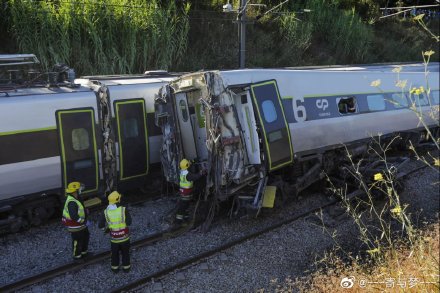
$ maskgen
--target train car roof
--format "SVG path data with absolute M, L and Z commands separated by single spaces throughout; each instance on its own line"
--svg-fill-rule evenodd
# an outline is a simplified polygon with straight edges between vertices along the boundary
M 91 92 L 90 88 L 84 87 L 79 85 L 73 86 L 75 87 L 65 86 L 50 87 L 44 86 L 22 87 L 18 86 L 14 87 L 0 87 L 0 99 L 3 97 L 26 96 L 33 95 L 47 95 L 65 93 Z
M 150 71 L 145 73 L 141 75 L 105 75 L 89 76 L 85 76 L 75 80 L 77 82 L 81 84 L 98 83 L 108 86 L 115 85 L 143 84 L 150 83 L 157 83 L 170 82 L 181 74 L 173 73 L 169 73 L 165 71 Z
M 316 95 L 326 95 L 344 93 L 367 93 L 380 90 L 371 86 L 371 83 L 379 79 L 381 83 L 380 91 L 392 91 L 396 89 L 396 83 L 397 73 L 392 71 L 398 66 L 403 66 L 398 78 L 409 82 L 408 86 L 418 86 L 425 85 L 427 79 L 431 88 L 435 90 L 439 88 L 438 78 L 439 72 L 439 63 L 434 63 L 428 66 L 427 70 L 432 73 L 425 77 L 424 73 L 425 69 L 423 64 L 416 64 L 398 64 L 344 67 L 339 67 L 327 68 L 323 67 L 311 69 L 297 68 L 261 69 L 243 69 L 218 71 L 197 72 L 183 76 L 172 83 L 176 91 L 188 91 L 197 86 L 202 76 L 208 73 L 212 73 L 214 79 L 222 79 L 221 83 L 212 81 L 211 85 L 215 87 L 222 84 L 226 87 L 243 87 L 253 83 L 267 81 L 276 79 L 279 86 L 280 93 L 283 95 L 292 95 L 293 92 L 296 96 Z
M 365 71 L 388 72 L 392 72 L 398 67 L 402 67 L 402 72 L 425 72 L 425 64 L 421 63 L 380 63 L 380 64 L 346 65 L 339 65 L 317 66 L 303 66 L 295 67 L 273 68 L 256 68 L 254 69 L 250 68 L 241 70 L 281 70 L 316 71 Z M 440 62 L 432 62 L 427 65 L 427 69 L 431 72 L 438 72 L 440 68 Z M 221 72 L 232 71 L 236 71 L 240 69 L 235 70 L 221 70 Z
M 225 78 L 229 77 L 234 79 L 238 77 L 252 76 L 254 74 L 274 74 L 303 73 L 312 74 L 316 73 L 323 74 L 327 74 L 333 72 L 340 74 L 361 73 L 371 74 L 375 73 L 390 74 L 396 74 L 395 69 L 402 66 L 400 73 L 405 74 L 418 74 L 423 73 L 426 71 L 438 74 L 440 67 L 440 62 L 432 62 L 426 66 L 422 63 L 400 63 L 378 64 L 363 65 L 343 66 L 317 66 L 295 67 L 273 68 L 251 68 L 241 69 L 219 70 L 206 70 L 189 73 L 182 75 L 181 78 L 176 78 L 177 80 L 186 78 L 192 76 L 197 76 L 202 75 L 207 72 L 214 72 Z
M 392 63 L 388 64 L 377 64 L 363 65 L 343 66 L 339 66 L 321 67 L 315 69 L 322 71 L 367 71 L 392 72 L 397 67 L 402 67 L 402 72 L 425 72 L 425 65 L 422 63 Z M 427 69 L 432 72 L 435 71 L 439 71 L 440 66 L 440 62 L 435 62 L 428 64 Z

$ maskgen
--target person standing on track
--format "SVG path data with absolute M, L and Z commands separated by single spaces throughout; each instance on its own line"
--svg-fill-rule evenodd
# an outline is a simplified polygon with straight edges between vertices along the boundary
M 129 272 L 131 267 L 130 262 L 130 238 L 128 226 L 132 224 L 132 219 L 127 209 L 119 204 L 122 196 L 118 191 L 114 191 L 108 195 L 109 204 L 100 218 L 98 223 L 98 227 L 105 231 L 109 231 L 111 238 L 111 268 L 114 273 L 119 272 L 120 252 L 122 256 L 122 268 L 124 272 Z
M 88 247 L 90 234 L 88 229 L 87 212 L 81 199 L 80 200 L 80 195 L 84 187 L 80 182 L 72 182 L 67 185 L 66 194 L 67 197 L 64 206 L 62 220 L 63 223 L 71 234 L 73 255 L 74 260 L 79 260 L 88 255 Z
M 189 211 L 190 203 L 193 197 L 194 187 L 194 182 L 201 178 L 205 174 L 205 170 L 200 171 L 200 173 L 195 172 L 194 170 L 190 170 L 191 165 L 190 161 L 186 159 L 182 159 L 180 163 L 179 193 L 180 197 L 176 214 L 176 223 L 181 224 L 185 222 L 189 217 Z

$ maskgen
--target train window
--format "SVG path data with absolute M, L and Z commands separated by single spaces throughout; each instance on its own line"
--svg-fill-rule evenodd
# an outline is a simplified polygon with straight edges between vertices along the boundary
M 130 119 L 123 120 L 122 123 L 123 132 L 124 138 L 134 138 L 139 136 L 138 124 L 136 119 L 134 118 L 128 118 Z
M 414 103 L 415 101 L 416 106 L 425 106 L 429 104 L 428 100 L 425 94 L 424 95 L 423 93 L 418 95 L 416 94 L 413 95 Z
M 339 112 L 342 114 L 356 113 L 357 111 L 357 103 L 355 97 L 347 97 L 345 98 L 341 98 L 337 99 Z
M 189 113 L 191 116 L 195 114 L 195 107 L 191 105 L 187 108 L 189 108 Z
M 188 116 L 189 118 L 188 112 L 185 101 L 184 100 L 180 100 L 179 104 L 180 108 L 183 121 L 183 122 L 187 122 L 188 120 Z
M 384 96 L 381 94 L 377 94 L 373 95 L 367 95 L 367 101 L 368 107 L 370 111 L 380 111 L 385 110 L 385 103 Z
M 439 92 L 437 89 L 436 91 L 432 91 L 431 93 L 432 97 L 432 100 L 433 104 L 439 104 Z
M 80 160 L 82 161 L 77 161 L 73 162 L 73 167 L 75 170 L 88 168 L 92 168 L 93 166 L 93 161 L 91 160 Z
M 268 142 L 271 143 L 279 140 L 282 139 L 282 134 L 281 130 L 277 130 L 279 131 L 272 132 L 268 134 Z
M 246 104 L 247 102 L 247 95 L 245 94 L 243 95 L 241 95 L 241 104 Z
M 270 100 L 264 100 L 266 101 L 262 102 L 262 107 L 261 105 L 263 112 L 265 121 L 268 123 L 269 123 L 273 122 L 277 120 L 277 115 L 274 103 Z
M 76 151 L 80 151 L 89 149 L 90 145 L 89 139 L 89 135 L 88 131 L 84 128 L 77 128 L 72 130 L 72 145 L 74 150 Z
M 408 107 L 408 101 L 405 95 L 406 94 L 400 93 L 393 93 L 391 97 L 394 102 L 394 104 L 393 102 L 395 108 L 401 108 Z

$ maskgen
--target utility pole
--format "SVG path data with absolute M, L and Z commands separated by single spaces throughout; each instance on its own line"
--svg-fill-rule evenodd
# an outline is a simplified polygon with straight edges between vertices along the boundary
M 235 12 L 239 13 L 237 15 L 238 30 L 239 52 L 238 56 L 239 62 L 239 68 L 245 68 L 245 59 L 246 51 L 245 47 L 246 41 L 246 26 L 247 22 L 246 11 L 248 6 L 259 6 L 266 7 L 266 4 L 252 4 L 248 3 L 252 0 L 240 0 L 240 4 L 239 9 Z M 278 8 L 288 2 L 290 0 L 286 0 L 281 3 L 277 5 L 273 8 L 258 16 L 257 20 L 267 14 Z M 233 12 L 232 6 L 229 2 L 225 5 L 223 5 L 223 12 Z
M 239 68 L 245 68 L 245 59 L 246 51 L 245 47 L 246 39 L 246 12 L 247 6 L 245 2 L 247 0 L 240 0 L 240 6 L 238 12 L 237 18 L 238 24 L 239 46 Z

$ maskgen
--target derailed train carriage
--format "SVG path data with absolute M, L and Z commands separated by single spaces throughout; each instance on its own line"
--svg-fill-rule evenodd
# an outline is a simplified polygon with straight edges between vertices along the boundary
M 183 158 L 193 160 L 207 168 L 206 189 L 202 198 L 211 203 L 233 199 L 236 210 L 241 207 L 258 210 L 262 207 L 271 207 L 277 190 L 284 196 L 292 196 L 324 177 L 325 173 L 337 172 L 346 162 L 346 149 L 353 156 L 360 156 L 365 154 L 372 137 L 380 135 L 383 140 L 399 134 L 403 146 L 411 142 L 415 145 L 425 140 L 439 137 L 438 107 L 439 103 L 439 63 L 434 63 L 425 68 L 423 64 L 404 65 L 401 69 L 396 65 L 389 65 L 303 69 L 253 69 L 199 72 L 181 76 L 162 89 L 156 101 L 156 124 L 162 128 L 163 136 L 161 158 L 166 178 L 169 182 L 178 183 L 179 174 L 178 163 Z M 422 115 L 431 135 L 420 122 L 418 114 Z M 409 88 L 419 88 L 416 93 L 410 92 Z M 376 80 L 377 87 L 370 85 Z
M 82 195 L 87 199 L 86 206 L 99 204 L 107 192 L 114 188 L 121 190 L 154 185 L 160 173 L 159 157 L 161 142 L 160 129 L 154 125 L 154 96 L 162 86 L 171 81 L 174 77 L 165 72 L 148 72 L 143 75 L 117 76 L 91 76 L 74 80 L 74 71 L 66 66 L 57 66 L 53 72 L 41 75 L 33 69 L 22 71 L 10 68 L 15 66 L 38 62 L 34 55 L 0 55 L 1 65 L 9 74 L 9 79 L 0 84 L 0 228 L 14 232 L 32 225 L 38 225 L 60 210 L 64 200 L 64 189 L 70 181 L 79 181 L 86 185 Z M 33 82 L 26 81 L 27 76 Z

